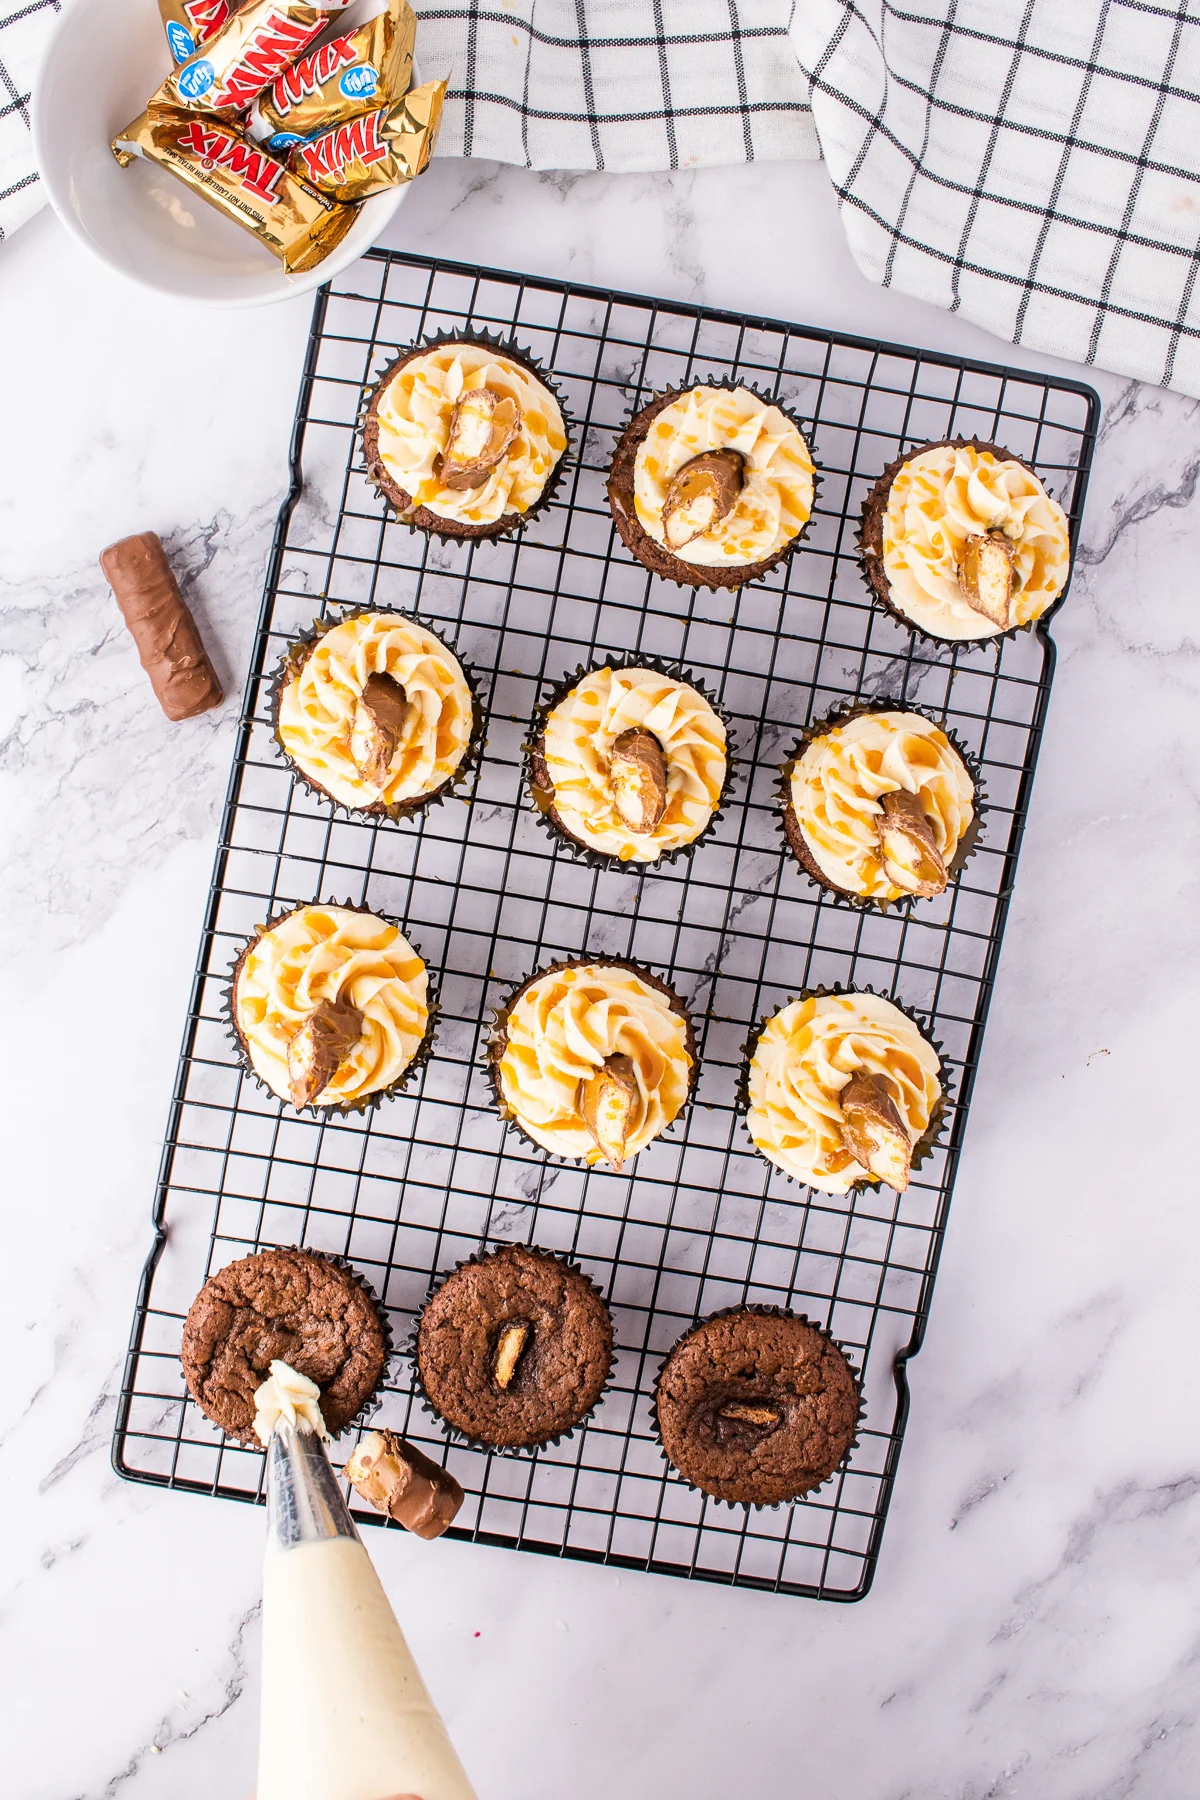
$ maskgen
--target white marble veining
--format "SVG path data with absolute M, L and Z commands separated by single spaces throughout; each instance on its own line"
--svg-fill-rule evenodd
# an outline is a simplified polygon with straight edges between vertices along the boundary
M 1194 1146 L 1200 658 L 1196 630 L 1200 403 L 1096 376 L 1107 409 L 1072 595 L 1056 626 L 1061 665 L 926 1349 L 912 1367 L 913 1410 L 876 1586 L 860 1606 L 817 1605 L 387 1534 L 369 1545 L 483 1800 L 752 1800 L 1188 1800 L 1196 1793 L 1200 1498 L 1196 1365 L 1200 1248 Z M 310 306 L 225 316 L 177 311 L 108 277 L 44 214 L 0 249 L 4 419 L 0 447 L 0 818 L 4 848 L 3 1253 L 0 1263 L 0 1474 L 6 1552 L 0 1564 L 0 1792 L 14 1800 L 241 1800 L 253 1782 L 261 1516 L 250 1509 L 122 1483 L 108 1467 L 113 1410 L 234 730 L 236 705 L 182 727 L 161 719 L 95 565 L 99 548 L 131 529 L 157 528 L 175 557 L 231 695 L 239 693 L 278 499 Z M 820 167 L 782 165 L 639 177 L 547 176 L 442 161 L 423 180 L 394 223 L 395 244 L 1029 362 L 963 322 L 869 287 L 853 268 Z M 129 982 L 152 945 L 155 980 Z

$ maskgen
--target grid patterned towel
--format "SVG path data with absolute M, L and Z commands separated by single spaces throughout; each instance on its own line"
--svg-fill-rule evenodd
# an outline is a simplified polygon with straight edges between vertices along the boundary
M 44 198 L 33 160 L 29 128 L 29 102 L 33 74 L 45 39 L 59 8 L 58 0 L 32 0 L 16 5 L 0 0 L 0 241 L 40 208 Z
M 964 315 L 1014 342 L 1200 395 L 1200 0 L 801 0 L 791 34 L 811 85 L 813 113 L 853 253 L 868 277 Z

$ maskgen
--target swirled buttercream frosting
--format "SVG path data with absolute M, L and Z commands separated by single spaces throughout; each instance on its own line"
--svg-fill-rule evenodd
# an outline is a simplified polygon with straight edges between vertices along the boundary
M 267 1086 L 283 1099 L 289 1098 L 288 1048 L 323 1001 L 340 1002 L 362 1013 L 361 1033 L 313 1104 L 319 1107 L 354 1104 L 388 1088 L 404 1074 L 429 1029 L 428 980 L 424 963 L 397 927 L 371 914 L 337 906 L 308 905 L 283 917 L 253 939 L 240 961 L 233 986 L 232 1004 L 234 1023 L 254 1069 Z
M 411 510 L 421 507 L 442 518 L 471 526 L 491 525 L 507 514 L 526 512 L 540 497 L 567 444 L 564 422 L 556 397 L 526 366 L 486 345 L 457 341 L 436 346 L 404 361 L 387 380 L 376 401 L 379 458 L 388 474 L 411 499 Z M 477 487 L 455 488 L 445 485 L 438 476 L 454 410 L 466 391 L 485 387 L 501 399 L 513 399 L 520 411 L 520 426 L 504 458 Z
M 599 961 L 546 970 L 524 986 L 501 1019 L 495 1062 L 497 1085 L 503 1102 L 528 1136 L 549 1151 L 595 1165 L 603 1156 L 580 1114 L 580 1088 L 613 1056 L 629 1057 L 638 1093 L 623 1151 L 627 1162 L 670 1125 L 687 1099 L 693 1065 L 687 1021 L 658 986 L 631 968 Z
M 863 713 L 812 738 L 793 764 L 786 791 L 804 844 L 821 874 L 837 889 L 866 898 L 894 902 L 909 892 L 891 880 L 881 859 L 880 828 L 882 795 L 902 790 L 915 796 L 930 825 L 936 847 L 948 868 L 974 816 L 974 784 L 966 766 L 944 731 L 915 711 L 896 710 Z
M 914 1147 L 927 1131 L 942 1093 L 938 1055 L 910 1019 L 888 1000 L 863 992 L 808 997 L 790 1003 L 774 1015 L 761 1030 L 749 1066 L 747 1127 L 756 1146 L 768 1160 L 799 1181 L 826 1193 L 843 1194 L 858 1182 L 874 1179 L 844 1146 L 840 1094 L 856 1074 L 882 1075 Z
M 655 862 L 663 853 L 692 843 L 705 829 L 718 807 L 727 772 L 726 727 L 705 696 L 685 682 L 647 667 L 604 668 L 587 673 L 548 713 L 541 741 L 542 755 L 552 790 L 552 807 L 562 830 L 599 853 L 622 861 Z M 616 739 L 634 728 L 649 732 L 661 745 L 666 765 L 665 808 L 657 824 L 647 832 L 633 832 L 616 809 L 609 765 Z
M 315 785 L 348 809 L 401 806 L 437 792 L 454 776 L 470 744 L 474 718 L 472 693 L 456 656 L 431 632 L 401 613 L 373 612 L 347 618 L 320 635 L 306 651 L 294 656 L 278 696 L 277 733 L 286 754 Z M 386 766 L 367 775 L 354 759 L 360 743 L 355 730 L 365 689 L 372 675 L 387 676 L 402 690 L 403 714 Z
M 255 1391 L 253 1397 L 255 1409 L 254 1430 L 261 1444 L 266 1448 L 276 1425 L 281 1418 L 293 1426 L 304 1425 L 324 1441 L 330 1437 L 320 1407 L 320 1387 L 281 1359 L 273 1359 L 270 1364 L 270 1375 Z
M 1066 516 L 1035 475 L 1018 461 L 997 459 L 991 452 L 969 444 L 957 448 L 947 445 L 925 450 L 906 460 L 892 479 L 882 522 L 881 554 L 893 606 L 936 638 L 960 640 L 989 637 L 1005 629 L 969 605 L 959 579 L 968 539 L 1000 531 L 1013 547 L 1011 623 L 1020 626 L 1040 617 L 1062 590 L 1069 574 L 1069 542 Z
M 708 567 L 747 566 L 771 557 L 800 533 L 812 512 L 815 468 L 804 437 L 783 411 L 743 387 L 729 389 L 697 386 L 672 401 L 655 416 L 636 454 L 634 466 L 634 503 L 638 521 L 651 539 L 683 562 Z M 726 449 L 738 452 L 743 460 L 743 485 L 730 511 L 706 532 L 674 550 L 668 548 L 662 515 L 670 485 L 684 464 L 704 453 Z

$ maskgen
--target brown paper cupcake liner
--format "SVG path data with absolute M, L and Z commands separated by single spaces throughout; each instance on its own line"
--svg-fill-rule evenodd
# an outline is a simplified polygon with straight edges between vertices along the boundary
M 514 986 L 495 1010 L 484 1058 L 485 1074 L 494 1105 L 504 1123 L 539 1154 L 567 1167 L 582 1167 L 587 1174 L 608 1173 L 603 1164 L 587 1165 L 581 1158 L 569 1157 L 547 1148 L 528 1133 L 504 1096 L 499 1076 L 499 1064 L 506 1041 L 506 1021 L 519 996 L 535 982 L 550 974 L 571 968 L 598 965 L 617 967 L 633 972 L 665 996 L 686 1025 L 686 1050 L 691 1058 L 687 1092 L 678 1112 L 667 1127 L 651 1143 L 665 1139 L 684 1116 L 694 1099 L 700 1071 L 695 1025 L 691 1012 L 673 988 L 644 965 L 629 959 L 606 955 L 587 955 L 550 962 Z M 623 1171 L 617 1179 L 632 1179 Z
M 813 451 L 814 426 L 809 426 L 776 395 L 769 394 L 752 382 L 709 376 L 657 394 L 640 407 L 632 401 L 615 446 L 606 485 L 610 511 L 617 533 L 632 556 L 649 572 L 683 589 L 736 590 L 761 578 L 792 556 L 809 534 L 823 475 Z M 650 538 L 638 520 L 632 503 L 633 471 L 636 454 L 654 417 L 669 404 L 698 387 L 729 391 L 746 390 L 783 413 L 799 432 L 814 463 L 812 504 L 808 518 L 798 533 L 771 555 L 752 564 L 714 569 L 687 564 Z M 655 557 L 667 558 L 674 566 L 696 571 L 694 579 L 682 577 L 649 563 L 640 550 L 647 545 Z M 628 502 L 622 493 L 622 510 L 618 510 L 615 497 L 618 483 L 628 487 Z
M 384 1349 L 380 1375 L 375 1387 L 352 1417 L 333 1436 L 336 1440 L 348 1433 L 363 1429 L 380 1409 L 392 1366 L 399 1353 L 395 1341 L 388 1309 L 365 1276 L 349 1259 L 340 1253 L 318 1250 L 305 1245 L 260 1245 L 251 1255 L 273 1250 L 291 1250 L 321 1262 L 337 1267 L 353 1278 L 371 1303 L 382 1328 Z M 257 1450 L 265 1456 L 265 1451 L 255 1434 L 243 1439 L 222 1427 L 218 1427 L 228 1441 Z M 188 1386 L 188 1395 L 205 1416 L 210 1417 Z
M 902 466 L 926 451 L 943 447 L 959 448 L 968 447 L 993 454 L 998 460 L 1016 462 L 1041 483 L 1041 478 L 1028 462 L 1010 451 L 985 440 L 957 437 L 923 443 L 900 455 L 885 467 L 863 501 L 860 526 L 856 536 L 861 577 L 872 599 L 918 639 L 942 649 L 969 650 L 996 646 L 1047 624 L 1066 598 L 1074 565 L 1074 549 L 1071 545 L 1067 580 L 1059 594 L 1039 615 L 1023 624 L 969 638 L 946 638 L 929 631 L 912 620 L 891 598 L 890 585 L 882 563 L 882 525 L 892 482 Z
M 716 1310 L 695 1319 L 679 1337 L 663 1358 L 655 1380 L 650 1410 L 652 1428 L 660 1451 L 674 1479 L 681 1485 L 698 1494 L 710 1504 L 751 1511 L 776 1511 L 806 1502 L 847 1469 L 850 1459 L 860 1440 L 859 1433 L 866 1414 L 862 1374 L 843 1345 L 834 1337 L 825 1325 L 803 1313 L 796 1313 L 787 1308 L 765 1303 L 749 1302 Z M 857 1391 L 859 1404 L 855 1431 L 840 1462 L 821 1482 L 790 1499 L 772 1502 L 753 1502 L 722 1499 L 690 1481 L 672 1461 L 663 1445 L 658 1414 L 658 1395 L 662 1376 L 672 1355 L 699 1329 L 719 1319 L 744 1313 L 765 1317 L 783 1317 L 801 1320 L 812 1328 L 845 1358 Z
M 528 735 L 522 746 L 525 781 L 534 805 L 535 817 L 552 841 L 564 845 L 578 861 L 592 868 L 638 874 L 654 873 L 666 865 L 690 858 L 715 829 L 731 799 L 737 768 L 737 739 L 728 712 L 682 662 L 650 654 L 618 653 L 586 665 L 582 664 L 551 688 L 550 694 L 539 703 L 530 722 Z M 698 691 L 720 719 L 726 731 L 726 773 L 717 804 L 702 830 L 689 842 L 663 852 L 652 862 L 630 859 L 626 861 L 601 853 L 572 835 L 558 817 L 551 798 L 552 790 L 542 751 L 548 716 L 589 674 L 605 668 L 617 671 L 633 668 L 647 668 Z
M 458 1260 L 450 1270 L 436 1272 L 416 1314 L 402 1353 L 410 1359 L 413 1373 L 413 1393 L 423 1409 L 447 1434 L 451 1443 L 485 1453 L 515 1457 L 530 1456 L 546 1448 L 557 1446 L 593 1420 L 610 1386 L 616 1365 L 615 1333 L 609 1364 L 602 1386 L 594 1404 L 564 1431 L 528 1445 L 498 1445 L 478 1438 L 447 1420 L 438 1410 L 428 1395 L 421 1377 L 417 1349 L 421 1322 L 431 1300 L 449 1278 L 465 1267 L 480 1264 L 506 1244 L 499 1243 Z M 611 1318 L 611 1311 L 607 1297 L 596 1283 L 574 1259 L 560 1252 L 545 1250 L 534 1244 L 523 1246 L 531 1252 L 551 1260 L 585 1280 L 602 1301 Z
M 234 965 L 230 979 L 222 991 L 226 1014 L 226 1031 L 235 1048 L 243 1071 L 252 1078 L 259 1088 L 282 1106 L 289 1107 L 299 1118 L 309 1114 L 317 1118 L 354 1115 L 369 1112 L 407 1087 L 424 1067 L 432 1054 L 440 1009 L 428 963 L 402 923 L 370 906 L 346 900 L 311 900 L 288 908 L 271 918 L 246 941 Z M 425 1033 L 410 1062 L 393 1082 L 355 1101 L 296 1109 L 290 1099 L 279 1095 L 263 1079 L 254 1066 L 236 1019 L 235 995 L 238 979 L 246 956 L 261 937 L 297 912 L 310 906 L 336 907 L 376 918 L 400 931 L 425 964 L 427 979 L 427 1024 Z
M 913 1147 L 910 1169 L 914 1172 L 925 1163 L 942 1141 L 942 1135 L 953 1110 L 950 1078 L 946 1067 L 943 1044 L 933 1037 L 929 1020 L 892 994 L 878 990 L 868 984 L 850 986 L 837 982 L 807 987 L 764 1014 L 750 1032 L 743 1047 L 743 1059 L 735 1091 L 735 1110 L 745 1123 L 750 1107 L 749 1072 L 759 1039 L 770 1020 L 791 1004 L 811 998 L 867 993 L 887 1001 L 908 1018 L 938 1057 L 941 1093 L 924 1132 Z M 765 1155 L 750 1137 L 751 1148 L 774 1171 L 790 1183 L 818 1195 L 824 1194 L 824 1190 L 812 1188 Z M 879 1179 L 864 1178 L 852 1183 L 848 1193 L 884 1185 Z M 829 1195 L 830 1199 L 844 1198 L 839 1195 Z
M 485 720 L 480 694 L 482 679 L 479 673 L 434 623 L 417 613 L 396 608 L 363 605 L 350 607 L 335 616 L 319 617 L 284 648 L 269 685 L 268 706 L 273 739 L 285 762 L 295 784 L 348 818 L 400 821 L 416 818 L 465 785 L 482 757 L 485 741 Z M 437 788 L 404 801 L 386 804 L 377 801 L 359 808 L 339 801 L 300 767 L 282 740 L 279 717 L 282 693 L 293 675 L 302 668 L 315 645 L 330 629 L 358 618 L 378 615 L 393 616 L 416 624 L 436 639 L 456 659 L 472 697 L 472 722 L 468 741 L 457 767 Z
M 508 536 L 533 520 L 551 504 L 562 482 L 572 447 L 573 420 L 567 410 L 560 388 L 539 361 L 513 339 L 481 331 L 462 330 L 429 334 L 396 356 L 374 380 L 364 387 L 356 428 L 362 443 L 367 478 L 397 521 L 414 532 L 436 537 L 445 543 L 458 544 Z M 537 499 L 523 512 L 504 513 L 494 524 L 451 530 L 447 521 L 423 506 L 410 512 L 400 511 L 388 487 L 404 493 L 386 472 L 377 454 L 377 440 L 370 428 L 373 402 L 399 368 L 422 353 L 453 343 L 467 343 L 492 349 L 526 369 L 553 394 L 563 419 L 566 443 Z
M 835 904 L 845 904 L 862 911 L 911 911 L 923 897 L 905 894 L 894 900 L 858 895 L 839 887 L 822 873 L 811 854 L 803 854 L 797 843 L 808 851 L 791 803 L 790 782 L 796 764 L 811 743 L 854 718 L 873 712 L 903 712 L 916 714 L 934 724 L 947 737 L 973 783 L 973 817 L 956 850 L 948 868 L 947 892 L 977 849 L 982 836 L 982 822 L 988 810 L 980 760 L 965 745 L 948 724 L 933 711 L 908 701 L 877 697 L 869 700 L 841 701 L 819 720 L 810 722 L 802 731 L 781 766 L 776 793 L 778 802 L 776 821 L 789 857 L 814 886 L 831 895 Z M 794 825 L 797 842 L 793 840 L 788 824 Z

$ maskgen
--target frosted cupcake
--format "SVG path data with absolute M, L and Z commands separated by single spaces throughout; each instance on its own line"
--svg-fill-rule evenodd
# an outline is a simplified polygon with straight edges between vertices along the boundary
M 843 896 L 885 905 L 906 898 L 932 897 L 943 892 L 969 846 L 975 815 L 975 784 L 962 756 L 943 730 L 922 714 L 904 707 L 880 707 L 836 716 L 808 730 L 796 755 L 785 766 L 780 795 L 785 838 L 799 863 L 819 884 Z
M 432 630 L 399 612 L 366 610 L 318 627 L 313 635 L 288 646 L 274 689 L 275 736 L 286 757 L 313 790 L 350 810 L 397 819 L 424 809 L 449 789 L 478 745 L 482 713 L 459 659 Z
M 515 348 L 452 335 L 406 351 L 387 370 L 371 394 L 363 425 L 363 443 L 368 477 L 407 524 L 445 536 L 464 539 L 495 536 L 513 530 L 547 498 L 568 443 L 560 404 L 541 374 Z
M 235 1034 L 246 1063 L 273 1093 L 299 1109 L 357 1111 L 398 1089 L 430 1041 L 431 1013 L 426 965 L 397 927 L 371 912 L 346 905 L 306 905 L 284 914 L 260 930 L 238 958 L 228 999 Z
M 808 995 L 788 1004 L 766 1021 L 753 1042 L 744 1078 L 747 1127 L 756 1147 L 769 1161 L 799 1182 L 829 1194 L 844 1194 L 858 1184 L 882 1182 L 901 1192 L 907 1187 L 914 1159 L 932 1144 L 940 1117 L 943 1091 L 939 1056 L 914 1022 L 892 1002 L 869 992 Z
M 871 588 L 903 620 L 937 639 L 955 641 L 984 639 L 1037 620 L 1065 588 L 1071 567 L 1066 515 L 1030 468 L 1005 450 L 980 441 L 956 439 L 928 445 L 901 458 L 886 468 L 865 501 L 860 539 L 864 566 Z
M 492 1077 L 501 1108 L 534 1143 L 561 1156 L 594 1166 L 603 1162 L 616 1173 L 671 1124 L 689 1096 L 697 1070 L 693 1027 L 681 999 L 663 982 L 635 964 L 605 959 L 556 964 L 532 976 L 511 995 L 498 1015 L 490 1049 Z
M 646 568 L 688 587 L 735 588 L 766 573 L 795 546 L 808 524 L 814 501 L 814 467 L 808 444 L 796 423 L 777 405 L 742 385 L 704 384 L 659 395 L 633 418 L 616 446 L 608 484 L 610 511 L 623 542 Z
M 697 686 L 666 669 L 649 665 L 606 666 L 579 675 L 561 689 L 535 720 L 530 762 L 533 797 L 540 811 L 571 844 L 620 863 L 653 864 L 696 843 L 716 817 L 729 774 L 727 731 L 723 720 Z

